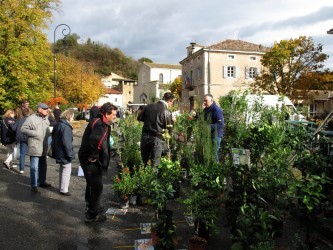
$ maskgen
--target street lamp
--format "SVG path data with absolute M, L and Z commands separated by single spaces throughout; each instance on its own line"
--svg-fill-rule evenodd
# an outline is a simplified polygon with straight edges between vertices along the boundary
M 71 31 L 70 27 L 66 24 L 59 24 L 59 25 L 55 27 L 54 32 L 54 39 L 53 48 L 54 64 L 54 98 L 56 98 L 56 54 L 55 45 L 56 35 L 56 31 L 58 27 L 64 26 L 64 28 L 62 30 L 62 34 L 64 37 L 65 39 L 71 32 Z

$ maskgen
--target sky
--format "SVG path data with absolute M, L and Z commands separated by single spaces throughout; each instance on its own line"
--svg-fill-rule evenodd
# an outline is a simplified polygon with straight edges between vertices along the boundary
M 323 44 L 323 52 L 331 56 L 325 63 L 325 68 L 333 69 L 333 35 L 327 34 L 328 30 L 333 29 L 333 0 L 327 0 L 228 0 L 100 0 L 63 0 L 59 12 L 55 12 L 47 32 L 50 42 L 63 38 L 61 26 L 57 29 L 54 36 L 54 28 L 60 24 L 67 24 L 71 30 L 71 34 L 76 33 L 80 38 L 78 42 L 86 42 L 88 38 L 95 42 L 107 45 L 111 48 L 118 48 L 127 56 L 136 60 L 145 57 L 150 59 L 155 63 L 177 64 L 186 57 L 186 48 L 192 41 L 204 46 L 212 45 L 228 39 L 237 39 L 266 46 L 271 46 L 275 43 L 285 39 L 296 38 L 303 36 L 312 37 L 315 44 Z

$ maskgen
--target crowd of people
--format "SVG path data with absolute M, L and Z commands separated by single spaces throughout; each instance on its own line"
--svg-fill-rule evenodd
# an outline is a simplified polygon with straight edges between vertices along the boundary
M 14 157 L 20 152 L 19 174 L 23 174 L 25 169 L 25 159 L 26 153 L 30 158 L 30 184 L 32 192 L 39 192 L 38 188 L 48 188 L 52 186 L 47 180 L 47 163 L 48 149 L 52 149 L 51 157 L 59 164 L 59 195 L 70 196 L 69 187 L 72 168 L 72 162 L 75 158 L 75 153 L 73 147 L 73 128 L 71 123 L 74 119 L 74 109 L 68 109 L 62 112 L 57 104 L 53 112 L 46 103 L 39 103 L 35 112 L 29 107 L 29 103 L 26 99 L 17 110 L 7 110 L 1 120 L 1 143 L 7 148 L 7 156 L 3 163 L 7 169 L 11 169 Z M 108 169 L 111 153 L 112 142 L 111 127 L 118 115 L 118 107 L 108 102 L 99 107 L 93 106 L 90 111 L 90 119 L 84 131 L 78 154 L 79 161 L 83 171 L 86 182 L 85 197 L 86 206 L 85 223 L 105 221 L 106 217 L 100 204 L 103 190 L 102 173 Z M 166 92 L 161 100 L 141 108 L 137 115 L 137 119 L 143 122 L 142 136 L 140 146 L 142 160 L 145 166 L 150 161 L 153 168 L 158 167 L 165 145 L 165 140 L 162 134 L 166 130 L 170 130 L 175 120 L 170 109 L 175 98 L 172 93 Z M 213 141 L 216 145 L 216 161 L 218 161 L 218 151 L 223 135 L 224 120 L 222 111 L 214 101 L 212 95 L 208 94 L 204 96 L 203 105 L 205 119 L 211 128 Z

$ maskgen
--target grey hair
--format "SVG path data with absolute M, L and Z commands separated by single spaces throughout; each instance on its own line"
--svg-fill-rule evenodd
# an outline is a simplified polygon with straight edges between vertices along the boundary
M 209 94 L 205 94 L 204 97 L 210 97 L 213 101 L 213 98 L 214 100 L 213 95 Z
M 68 109 L 64 111 L 63 111 L 60 116 L 60 119 L 67 119 L 69 122 L 70 120 L 74 115 L 74 109 Z

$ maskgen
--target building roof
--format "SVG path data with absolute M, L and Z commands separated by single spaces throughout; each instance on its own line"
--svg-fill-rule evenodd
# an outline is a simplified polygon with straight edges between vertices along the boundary
M 106 88 L 105 94 L 121 94 L 123 93 L 115 89 L 111 88 Z
M 102 78 L 103 79 L 107 79 L 111 78 L 113 80 L 120 80 L 127 81 L 131 81 L 135 82 L 136 81 L 128 78 L 126 78 L 124 77 L 116 74 L 116 73 L 111 72 L 110 75 L 107 76 Z
M 259 45 L 252 43 L 240 40 L 238 40 L 226 39 L 226 40 L 212 45 L 205 47 L 208 49 L 224 50 L 239 51 L 251 51 L 262 52 L 266 52 L 271 48 L 263 46 L 260 43 Z
M 177 64 L 166 64 L 150 63 L 145 62 L 143 63 L 152 68 L 160 68 L 173 69 L 177 69 L 181 70 L 181 65 L 179 64 L 175 65 Z

